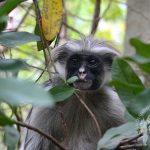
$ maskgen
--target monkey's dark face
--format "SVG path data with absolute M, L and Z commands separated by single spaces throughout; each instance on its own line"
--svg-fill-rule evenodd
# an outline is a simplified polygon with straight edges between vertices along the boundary
M 73 86 L 77 89 L 84 90 L 94 90 L 98 89 L 101 85 L 104 79 L 104 67 L 102 59 L 98 56 L 96 54 L 94 55 L 90 53 L 87 53 L 85 54 L 81 52 L 82 53 L 76 53 L 70 56 L 67 62 L 66 69 L 67 70 L 66 75 L 68 80 L 70 77 L 77 76 L 78 78 L 78 80 L 74 82 Z

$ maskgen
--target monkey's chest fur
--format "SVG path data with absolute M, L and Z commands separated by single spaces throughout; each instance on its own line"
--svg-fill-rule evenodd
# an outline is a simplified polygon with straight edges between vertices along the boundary
M 116 95 L 111 96 L 102 90 L 101 91 L 93 94 L 89 93 L 84 94 L 84 97 L 82 97 L 87 105 L 94 114 L 99 124 L 101 131 L 101 135 L 99 135 L 96 125 L 93 119 L 89 113 L 85 108 L 80 102 L 76 96 L 72 96 L 70 99 L 63 102 L 51 109 L 49 108 L 42 108 L 36 107 L 32 109 L 31 115 L 29 119 L 30 124 L 39 128 L 55 137 L 60 143 L 64 144 L 64 146 L 68 147 L 68 150 L 96 150 L 97 143 L 99 139 L 100 139 L 107 129 L 121 124 L 124 122 L 123 117 L 124 110 L 122 105 L 120 101 Z M 28 144 L 26 144 L 26 150 L 59 150 L 59 148 L 45 138 L 41 136 L 33 131 L 27 131 L 27 140 Z

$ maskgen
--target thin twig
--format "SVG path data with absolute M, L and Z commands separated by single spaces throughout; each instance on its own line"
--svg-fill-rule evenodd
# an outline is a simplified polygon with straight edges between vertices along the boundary
M 25 20 L 33 6 L 33 4 L 31 4 L 26 11 L 26 12 L 22 18 L 20 22 L 16 28 L 15 31 L 17 31 Z
M 33 0 L 33 3 L 34 1 L 36 11 L 37 23 L 39 27 L 41 39 L 42 40 L 43 50 L 46 64 L 47 70 L 49 74 L 50 79 L 51 78 L 50 63 L 51 63 L 55 71 L 56 72 L 57 72 L 56 68 L 51 57 L 49 45 L 47 41 L 44 36 L 42 28 L 42 24 L 40 10 L 38 5 L 37 0 Z M 49 61 L 47 56 L 46 53 L 45 48 L 47 48 L 47 49 L 49 56 Z
M 63 25 L 64 25 L 69 29 L 79 34 L 79 35 L 84 36 L 84 34 L 80 32 L 80 31 L 76 29 L 64 22 L 63 21 Z
M 128 145 L 119 147 L 119 150 L 125 150 L 129 149 L 129 150 L 143 147 L 143 145 L 141 144 L 136 144 L 132 145 Z
M 97 18 L 90 19 L 86 19 L 78 16 L 68 11 L 67 11 L 63 14 L 66 15 L 66 14 L 71 16 L 72 17 L 76 18 L 83 21 L 92 22 L 95 20 L 99 20 L 103 19 L 110 7 L 113 1 L 114 0 L 109 0 L 109 2 L 107 6 L 103 12 L 101 16 L 102 17 L 98 16 Z M 94 20 L 93 21 L 93 19 L 94 19 Z
M 27 63 L 26 62 L 27 66 L 28 66 L 32 68 L 33 68 L 43 71 L 47 71 L 47 69 L 45 69 L 35 66 L 31 65 Z
M 100 127 L 96 118 L 94 114 L 89 108 L 79 95 L 75 92 L 76 93 L 74 93 L 80 102 L 85 108 L 91 116 L 95 123 L 98 131 L 98 134 L 101 135 L 101 132 Z
M 76 18 L 80 20 L 88 22 L 92 22 L 94 20 L 92 19 L 86 19 L 76 15 L 71 12 L 68 11 L 64 13 L 64 15 L 68 15 L 74 18 Z
M 45 71 L 44 69 L 39 76 L 35 81 L 36 84 L 40 79 L 44 73 Z M 46 67 L 45 68 L 46 70 Z
M 113 1 L 114 0 L 109 0 L 109 2 L 106 8 L 100 18 L 101 19 L 105 16 L 107 12 L 110 8 Z
M 138 143 L 133 143 L 135 144 L 131 143 L 137 140 L 142 136 L 143 136 L 143 133 L 139 133 L 139 134 L 131 138 L 128 138 L 120 142 L 120 143 L 115 150 L 117 150 L 128 149 L 132 147 L 132 148 L 136 148 L 137 144 Z M 141 147 L 144 145 L 140 146 Z M 139 146 L 139 145 L 138 144 L 138 146 Z
M 39 32 L 41 39 L 43 48 L 44 54 L 46 60 L 45 60 L 47 63 L 47 59 L 45 49 L 46 46 L 45 43 L 46 45 L 45 41 L 42 28 L 42 24 L 40 10 L 38 5 L 37 0 L 33 0 L 35 7 L 36 17 L 36 21 L 39 28 Z
M 122 145 L 123 145 L 131 142 L 135 140 L 136 140 L 142 136 L 143 136 L 143 133 L 141 133 L 131 138 L 124 140 L 119 144 Z
M 28 124 L 18 121 L 14 121 L 14 123 L 23 127 L 25 127 L 38 133 L 41 135 L 42 135 L 52 142 L 61 149 L 63 150 L 67 150 L 63 145 L 58 142 L 60 141 L 58 141 L 51 135 L 49 135 L 41 130 Z
M 67 31 L 68 33 L 68 31 L 66 26 L 64 25 L 62 24 L 64 23 L 61 24 L 60 35 L 62 35 L 62 38 L 67 39 L 68 39 Z M 64 11 L 63 15 L 63 19 L 62 17 L 63 21 L 61 22 L 65 22 L 67 25 L 67 19 L 68 17 L 66 12 L 67 12 L 66 6 L 64 0 L 62 0 L 63 4 Z
M 100 18 L 99 19 L 100 14 L 100 10 L 101 0 L 96 0 L 95 7 L 95 12 L 94 13 L 92 25 L 90 34 L 91 33 L 93 35 L 94 35 L 97 29 Z
M 49 63 L 48 59 L 46 54 L 45 47 L 47 47 L 48 44 L 47 43 L 44 37 L 42 28 L 42 24 L 40 10 L 38 5 L 37 0 L 33 0 L 35 7 L 36 16 L 37 24 L 39 28 L 39 32 L 41 39 L 43 48 L 43 52 L 45 60 L 45 64 L 47 68 L 50 78 L 51 78 L 50 70 Z

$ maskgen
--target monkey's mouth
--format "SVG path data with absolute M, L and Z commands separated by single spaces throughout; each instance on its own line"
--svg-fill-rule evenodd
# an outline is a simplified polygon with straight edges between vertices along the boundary
M 85 90 L 90 88 L 92 84 L 92 80 L 78 80 L 73 83 L 74 88 L 82 90 Z

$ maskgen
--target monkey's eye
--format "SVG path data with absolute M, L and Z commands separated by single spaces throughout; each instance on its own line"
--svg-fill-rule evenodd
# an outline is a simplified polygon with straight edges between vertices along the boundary
M 78 58 L 72 58 L 71 61 L 72 65 L 77 65 L 79 62 Z
M 88 66 L 94 68 L 92 67 L 97 67 L 98 63 L 99 62 L 95 59 L 90 59 L 88 62 Z

